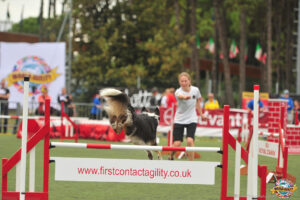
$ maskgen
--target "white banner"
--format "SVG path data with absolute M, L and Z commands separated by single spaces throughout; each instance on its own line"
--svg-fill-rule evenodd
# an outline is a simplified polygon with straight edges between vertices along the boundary
M 258 143 L 258 154 L 261 155 L 270 157 L 274 158 L 278 158 L 278 143 L 263 141 L 259 140 Z
M 50 159 L 55 161 L 55 181 L 80 181 L 103 182 L 123 182 L 146 183 L 177 184 L 198 184 L 213 185 L 215 182 L 215 167 L 220 164 L 219 162 L 181 161 L 153 160 L 143 160 L 121 159 L 85 158 L 50 157 Z
M 30 87 L 29 94 L 30 101 L 36 100 L 41 93 L 42 86 L 48 88 L 48 94 L 55 104 L 57 96 L 65 85 L 65 43 L 12 43 L 0 42 L 0 80 L 5 79 L 10 92 L 10 96 L 9 101 L 14 102 L 21 102 L 23 94 L 23 78 L 26 74 L 30 76 Z

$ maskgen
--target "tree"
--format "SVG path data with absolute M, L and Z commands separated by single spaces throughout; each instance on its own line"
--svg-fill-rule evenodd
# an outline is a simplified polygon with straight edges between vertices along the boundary
M 191 62 L 192 66 L 191 67 L 195 73 L 196 86 L 200 88 L 200 87 L 199 64 L 198 51 L 196 41 L 196 37 L 197 31 L 196 33 L 197 28 L 196 13 L 197 3 L 196 5 L 196 0 L 192 0 L 191 3 L 191 7 L 192 11 L 191 16 L 191 34 L 194 38 L 194 39 L 191 46 L 192 46 L 192 57 Z
M 215 42 L 215 51 L 213 55 L 212 72 L 212 92 L 215 94 L 217 94 L 218 90 L 218 80 L 217 82 L 218 77 L 218 64 L 219 58 L 218 54 L 219 50 L 218 33 L 217 25 L 215 21 L 214 26 L 214 30 L 213 39 Z M 219 74 L 220 77 L 222 75 L 220 74 Z
M 267 76 L 266 91 L 270 93 L 272 93 L 272 0 L 268 0 L 267 3 Z
M 74 18 L 81 27 L 79 31 L 75 33 L 74 37 L 77 42 L 73 46 L 78 53 L 73 62 L 72 74 L 75 82 L 74 88 L 85 88 L 91 94 L 103 87 L 112 86 L 117 87 L 136 88 L 136 81 L 139 76 L 141 79 L 141 88 L 162 87 L 175 87 L 178 85 L 177 80 L 177 76 L 186 59 L 191 52 L 189 47 L 191 39 L 190 35 L 182 37 L 174 33 L 176 30 L 176 24 L 172 22 L 173 16 L 166 12 L 167 2 L 160 0 L 150 1 L 117 1 L 113 7 L 110 1 L 74 1 Z M 87 98 L 87 95 L 81 98 Z
M 290 84 L 293 83 L 294 83 L 294 76 L 293 78 L 291 71 L 292 71 L 292 67 L 293 61 L 292 63 L 293 52 L 292 54 L 293 50 L 292 43 L 293 43 L 292 39 L 292 35 L 293 17 L 293 2 L 291 1 L 285 1 L 285 12 L 282 13 L 285 20 L 285 21 L 286 27 L 284 32 L 285 38 L 285 49 L 284 56 L 285 54 L 284 63 L 284 77 L 283 86 L 286 88 L 291 88 L 291 86 L 295 84 Z
M 226 93 L 225 98 L 225 103 L 231 105 L 229 106 L 234 106 L 231 77 L 229 64 L 228 55 L 228 54 L 227 33 L 225 22 L 224 11 L 224 9 L 220 9 L 224 7 L 223 0 L 214 0 L 213 2 L 216 18 L 217 27 L 219 32 L 219 38 L 221 49 L 222 52 L 224 57 L 223 60 L 224 67 L 225 87 L 225 91 Z
M 43 12 L 44 4 L 44 0 L 41 0 L 40 11 L 39 18 L 39 22 L 38 20 L 40 27 L 39 33 L 40 39 L 41 42 L 43 39 Z
M 21 28 L 19 23 L 17 23 L 13 24 L 11 30 L 8 31 L 12 32 L 20 32 L 24 33 L 31 34 L 39 35 L 39 29 L 38 18 L 34 17 L 30 17 L 22 20 L 22 30 L 19 28 Z
M 246 5 L 242 2 L 240 2 L 240 45 L 239 64 L 240 64 L 239 69 L 239 81 L 240 85 L 239 86 L 239 95 L 238 95 L 240 100 L 239 102 L 241 105 L 242 98 L 242 94 L 244 90 L 245 92 L 246 74 L 246 67 L 245 56 L 247 56 L 245 51 L 246 49 L 246 35 L 247 31 L 246 26 Z
M 275 18 L 277 22 L 277 26 L 275 26 L 275 42 L 276 46 L 274 54 L 274 61 L 276 62 L 272 62 L 275 64 L 276 68 L 276 74 L 277 78 L 276 81 L 276 85 L 278 84 L 279 86 L 280 82 L 280 76 L 281 78 L 280 71 L 281 62 L 280 55 L 280 51 L 282 47 L 281 43 L 282 41 L 281 37 L 282 29 L 282 12 L 284 8 L 284 0 L 279 0 L 281 1 L 275 2 L 277 3 L 275 7 L 274 18 Z

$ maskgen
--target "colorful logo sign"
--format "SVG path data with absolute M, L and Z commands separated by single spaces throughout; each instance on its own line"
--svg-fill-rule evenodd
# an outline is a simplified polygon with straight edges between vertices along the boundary
M 275 193 L 276 196 L 283 199 L 285 198 L 289 198 L 294 192 L 297 188 L 297 186 L 292 183 L 288 180 L 284 179 L 279 179 L 281 180 L 277 180 L 274 187 L 271 189 L 273 195 Z
M 19 92 L 23 93 L 23 81 L 25 76 L 29 76 L 30 78 L 30 90 L 29 95 L 33 95 L 37 94 L 41 92 L 42 87 L 44 87 L 48 88 L 50 83 L 54 81 L 56 78 L 60 76 L 60 74 L 56 72 L 58 67 L 56 67 L 52 69 L 51 68 L 42 58 L 35 56 L 27 56 L 17 61 L 13 68 L 13 72 L 9 74 L 8 75 L 5 79 L 6 79 L 8 83 L 8 87 L 12 85 L 16 87 Z

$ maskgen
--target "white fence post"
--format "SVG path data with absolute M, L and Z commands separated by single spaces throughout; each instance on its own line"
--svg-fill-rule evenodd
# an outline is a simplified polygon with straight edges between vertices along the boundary
M 27 138 L 28 114 L 28 102 L 29 82 L 29 77 L 24 77 L 24 83 L 23 106 L 23 113 L 22 132 L 22 140 L 21 159 L 20 179 L 20 200 L 25 200 L 25 193 L 26 173 L 26 163 L 27 143 Z
M 236 145 L 235 162 L 235 170 L 234 193 L 234 200 L 239 200 L 240 194 L 240 170 L 241 154 L 241 146 L 239 142 L 237 141 L 236 140 Z

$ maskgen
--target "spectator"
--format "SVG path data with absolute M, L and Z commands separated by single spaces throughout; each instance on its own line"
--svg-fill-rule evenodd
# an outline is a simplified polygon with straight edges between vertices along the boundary
M 254 99 L 253 99 L 249 101 L 247 107 L 249 111 L 253 111 L 254 107 Z M 264 106 L 263 102 L 259 99 L 259 103 L 258 101 L 259 105 L 259 110 L 262 111 L 264 110 Z
M 177 102 L 174 92 L 175 94 L 175 88 L 169 88 L 169 92 L 167 96 L 167 107 L 170 108 L 174 106 L 176 107 L 177 106 Z
M 159 93 L 158 92 L 157 88 L 153 88 L 152 91 L 152 95 L 150 99 L 150 105 L 152 109 L 155 108 L 155 107 L 160 105 L 160 100 L 161 98 Z
M 201 118 L 205 120 L 208 118 L 203 115 L 201 107 L 201 93 L 197 87 L 191 85 L 191 78 L 189 74 L 183 71 L 178 77 L 178 81 L 181 87 L 177 89 L 175 93 L 176 99 L 177 97 L 178 106 L 175 114 L 173 132 L 173 140 L 174 142 L 172 146 L 179 147 L 183 141 L 184 131 L 185 128 L 187 133 L 186 140 L 187 146 L 192 147 L 194 146 L 194 141 L 195 133 L 197 126 L 198 117 L 196 111 L 197 108 Z M 187 155 L 189 160 L 194 160 L 194 153 L 190 151 Z M 169 158 L 170 160 L 174 159 L 175 152 L 172 152 Z
M 69 94 L 69 97 L 70 103 L 68 107 L 68 113 L 66 113 L 70 116 L 75 116 L 76 112 L 75 114 L 75 105 L 71 102 L 73 102 L 73 99 L 72 94 Z
M 287 113 L 288 111 L 287 116 L 287 123 L 290 124 L 292 123 L 293 119 L 293 115 L 292 111 L 294 106 L 293 101 L 291 97 L 289 97 L 289 90 L 285 89 L 283 93 L 283 96 L 279 98 L 282 99 L 287 100 L 288 102 Z
M 63 103 L 64 101 L 64 111 L 68 116 L 72 116 L 74 115 L 74 111 L 75 107 L 72 103 L 72 97 L 71 95 L 67 95 L 66 88 L 62 88 L 61 92 L 62 93 L 58 95 L 57 100 L 60 105 L 62 101 Z
M 214 95 L 213 93 L 209 93 L 208 95 L 208 99 L 205 103 L 204 107 L 206 110 L 210 110 L 219 109 L 219 104 L 218 100 L 214 99 Z
M 0 96 L 0 106 L 1 114 L 4 115 L 8 115 L 8 100 L 10 95 L 10 91 L 9 90 L 6 86 L 6 83 L 4 79 L 1 81 Z M 7 133 L 7 129 L 8 119 L 6 118 L 5 117 L 4 122 L 2 126 L 2 119 L 0 119 L 1 120 L 0 125 L 0 133 L 6 133 Z M 3 129 L 3 132 L 2 131 Z
M 296 115 L 295 115 L 294 124 L 296 121 L 296 116 L 298 119 L 298 123 L 300 120 L 300 105 L 298 100 L 294 100 L 294 110 L 296 114 L 296 110 L 298 113 L 297 117 Z
M 38 101 L 39 105 L 37 111 L 38 112 L 36 114 L 40 115 L 44 115 L 45 108 L 44 104 L 45 106 L 45 100 L 46 98 L 50 98 L 51 101 L 51 97 L 49 96 L 48 95 L 48 90 L 46 86 L 44 84 L 41 88 L 41 90 L 42 94 L 38 97 Z
M 91 119 L 101 119 L 101 115 L 100 117 L 101 111 L 101 107 L 100 94 L 95 94 L 93 100 L 93 107 L 91 109 Z
M 165 89 L 164 93 L 162 94 L 161 101 L 161 107 L 167 108 L 167 97 L 169 93 L 169 89 Z

